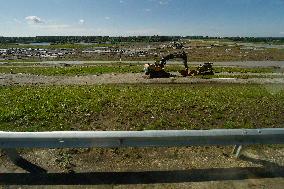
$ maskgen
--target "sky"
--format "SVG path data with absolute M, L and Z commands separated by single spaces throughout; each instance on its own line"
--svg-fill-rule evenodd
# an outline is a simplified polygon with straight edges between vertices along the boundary
M 195 35 L 225 37 L 223 36 L 276 37 L 284 37 L 284 0 L 0 0 L 0 36 L 53 36 L 70 35 L 74 36 L 93 35 L 124 36 L 149 35 L 172 35 L 191 36 Z

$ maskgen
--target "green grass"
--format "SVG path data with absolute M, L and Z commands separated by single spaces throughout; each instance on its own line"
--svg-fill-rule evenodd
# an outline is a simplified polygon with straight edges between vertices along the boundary
M 61 67 L 27 67 L 22 66 L 22 67 L 13 66 L 9 67 L 3 67 L 5 66 L 0 67 L 0 73 L 12 73 L 16 74 L 20 73 L 29 74 L 39 75 L 54 76 L 58 76 L 63 75 L 67 76 L 84 75 L 98 74 L 111 73 L 136 73 L 143 72 L 143 66 L 141 65 L 123 65 L 111 66 L 113 65 L 102 66 L 98 65 L 100 66 L 83 66 Z
M 249 68 L 233 67 L 215 67 L 214 70 L 217 73 L 224 72 L 235 73 L 233 72 L 244 73 L 272 73 L 278 70 L 274 68 Z
M 26 86 L 0 87 L 0 130 L 11 131 L 43 131 L 66 130 L 136 130 L 159 129 L 201 129 L 224 128 L 250 128 L 273 127 L 283 127 L 284 119 L 284 95 L 283 86 L 279 85 L 260 86 L 256 85 L 198 84 L 193 85 L 113 85 L 91 86 L 50 86 L 32 87 Z
M 40 62 L 40 60 L 35 58 L 31 58 L 27 59 L 23 59 L 9 60 L 0 60 L 0 63 L 4 63 L 15 64 L 19 64 L 23 63 L 27 64 L 28 63 L 32 63 L 34 64 Z

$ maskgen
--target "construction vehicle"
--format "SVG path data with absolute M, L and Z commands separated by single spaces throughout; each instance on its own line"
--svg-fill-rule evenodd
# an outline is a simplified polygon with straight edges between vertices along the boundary
M 176 53 L 168 55 L 164 57 L 158 62 L 157 62 L 154 64 L 146 64 L 144 67 L 145 74 L 150 76 L 150 78 L 167 78 L 171 76 L 172 75 L 164 70 L 164 69 L 167 62 L 169 60 L 178 58 L 183 60 L 183 63 L 185 67 L 185 69 L 182 74 L 184 74 L 184 76 L 187 76 L 188 71 L 187 56 L 185 52 L 181 52 L 183 53 Z
M 206 75 L 214 75 L 213 63 L 209 63 L 211 62 L 207 63 L 202 64 L 204 65 L 199 65 L 196 70 L 190 70 L 188 74 L 188 76 L 203 75 L 203 76 Z
M 188 66 L 187 59 L 187 54 L 184 52 L 180 52 L 182 53 L 178 53 L 170 54 L 164 57 L 159 61 L 154 64 L 145 64 L 144 68 L 145 74 L 151 78 L 167 78 L 171 77 L 171 74 L 165 71 L 165 66 L 167 62 L 168 61 L 172 59 L 182 59 L 185 69 L 180 71 L 181 75 L 184 77 L 198 75 L 214 75 L 213 66 L 212 68 L 212 63 L 206 63 L 203 65 L 201 65 L 195 70 L 190 71 Z

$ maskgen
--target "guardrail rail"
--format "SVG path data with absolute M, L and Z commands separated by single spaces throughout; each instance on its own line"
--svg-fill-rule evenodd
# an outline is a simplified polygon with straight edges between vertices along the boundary
M 158 131 L 70 131 L 48 132 L 0 132 L 0 149 L 3 149 L 10 158 L 15 161 L 21 157 L 17 155 L 16 149 L 19 148 L 89 148 L 96 147 L 107 148 L 142 147 L 177 147 L 200 146 L 205 146 L 224 145 L 222 146 L 234 145 L 235 147 L 233 151 L 238 158 L 239 158 L 243 145 L 270 144 L 284 144 L 284 128 L 271 128 L 269 129 L 227 129 L 205 130 L 170 130 L 166 131 L 162 130 Z

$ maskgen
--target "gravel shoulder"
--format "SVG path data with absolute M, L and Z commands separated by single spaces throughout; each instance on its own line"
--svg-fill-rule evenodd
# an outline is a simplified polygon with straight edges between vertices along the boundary
M 77 76 L 42 76 L 38 75 L 18 74 L 0 74 L 0 86 L 13 85 L 89 85 L 112 84 L 183 84 L 206 83 L 221 83 L 244 84 L 284 84 L 284 78 L 250 78 L 246 79 L 232 78 L 218 78 L 206 79 L 186 77 L 187 78 L 181 77 L 164 78 L 154 79 L 146 79 L 143 73 L 134 74 L 130 73 L 125 74 L 105 74 L 99 75 Z

